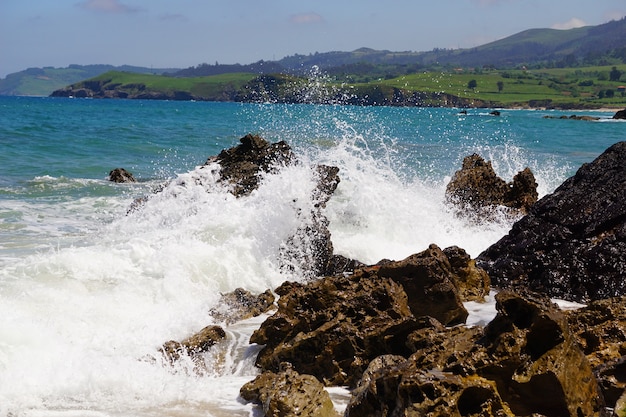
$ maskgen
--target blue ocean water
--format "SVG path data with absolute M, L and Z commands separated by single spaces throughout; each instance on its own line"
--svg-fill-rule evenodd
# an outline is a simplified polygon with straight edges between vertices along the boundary
M 222 293 L 242 286 L 254 292 L 276 287 L 285 280 L 302 278 L 280 270 L 276 262 L 281 246 L 301 223 L 315 185 L 309 165 L 323 163 L 339 166 L 341 183 L 326 208 L 335 252 L 373 264 L 382 258 L 401 259 L 434 243 L 444 247 L 457 244 L 475 256 L 507 232 L 513 221 L 506 217 L 477 223 L 456 217 L 444 201 L 445 186 L 466 155 L 477 152 L 490 161 L 499 175 L 507 180 L 528 165 L 536 175 L 540 194 L 545 195 L 612 144 L 626 138 L 626 123 L 609 120 L 613 113 L 506 110 L 493 117 L 486 109 L 470 109 L 465 116 L 450 108 L 409 108 L 0 97 L 0 400 L 0 416 L 68 415 L 127 416 L 253 415 L 253 409 L 237 400 L 238 388 L 257 374 L 253 364 L 255 348 L 247 346 L 247 338 L 259 319 L 226 328 L 229 342 L 217 353 L 207 355 L 207 370 L 199 374 L 184 362 L 173 368 L 159 362 L 157 350 L 164 341 L 184 338 L 214 321 L 208 312 Z M 257 133 L 271 141 L 286 140 L 304 163 L 265 177 L 259 189 L 248 198 L 236 199 L 217 183 L 211 170 L 196 168 L 224 148 L 233 147 L 246 133 Z M 135 184 L 115 184 L 106 180 L 109 170 L 123 166 L 140 181 Z M 543 118 L 572 114 L 600 116 L 599 122 Z M 152 196 L 140 210 L 127 213 L 134 198 Z M 164 192 L 151 194 L 159 186 Z

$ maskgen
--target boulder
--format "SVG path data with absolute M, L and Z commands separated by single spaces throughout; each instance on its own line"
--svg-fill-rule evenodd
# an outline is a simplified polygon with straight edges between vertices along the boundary
M 280 295 L 277 312 L 266 320 L 251 338 L 250 342 L 265 345 L 257 357 L 256 365 L 265 370 L 276 371 L 281 362 L 290 362 L 298 373 L 313 375 L 328 385 L 354 385 L 370 362 L 380 354 L 409 355 L 405 341 L 409 333 L 431 322 L 453 325 L 463 323 L 468 314 L 463 305 L 455 283 L 455 273 L 444 252 L 432 244 L 426 251 L 411 256 L 401 261 L 385 261 L 373 266 L 357 268 L 352 275 L 339 275 L 322 278 L 305 284 L 286 282 L 275 291 Z
M 415 331 L 407 338 L 407 346 L 415 352 L 406 360 L 396 357 L 377 362 L 372 362 L 355 389 L 346 411 L 346 416 L 424 416 L 520 416 L 525 415 L 562 416 L 605 416 L 605 404 L 588 360 L 578 345 L 562 312 L 545 297 L 529 293 L 522 295 L 503 290 L 496 296 L 498 315 L 486 328 L 446 327 L 434 324 Z
M 476 262 L 469 255 L 465 250 L 456 246 L 444 248 L 443 252 L 448 259 L 455 284 L 459 292 L 459 296 L 463 302 L 471 301 L 482 302 L 489 293 L 490 289 L 490 280 L 488 274 L 482 269 L 476 266 Z
M 622 109 L 624 110 L 620 110 L 615 113 L 612 118 L 615 119 L 626 119 L 626 109 Z
M 300 375 L 287 364 L 283 364 L 279 372 L 265 372 L 258 376 L 252 381 L 245 384 L 240 390 L 240 396 L 246 401 L 261 405 L 265 416 L 278 417 L 339 417 L 338 413 L 334 410 L 334 406 L 328 393 L 324 388 L 324 385 L 311 375 Z
M 276 172 L 280 166 L 295 163 L 295 156 L 286 142 L 282 141 L 272 144 L 257 135 L 249 134 L 241 138 L 238 146 L 221 151 L 218 155 L 208 159 L 205 166 L 215 162 L 219 163 L 221 180 L 228 182 L 232 185 L 232 191 L 235 196 L 240 197 L 249 194 L 258 187 L 261 173 Z
M 180 342 L 176 341 L 169 341 L 164 344 L 160 351 L 171 364 L 185 356 L 190 357 L 193 361 L 201 354 L 209 350 L 214 345 L 226 337 L 226 332 L 219 326 L 211 325 L 204 328 L 199 332 Z
M 551 194 L 546 196 L 535 204 L 527 215 L 515 223 L 508 234 L 477 257 L 477 264 L 488 272 L 493 286 L 500 288 L 526 287 L 553 297 L 582 302 L 626 294 L 626 234 L 626 142 L 619 142 L 612 146 L 591 163 L 584 164 L 573 177 L 569 178 Z
M 132 183 L 137 182 L 132 173 L 123 168 L 117 168 L 109 171 L 109 181 L 120 183 Z
M 528 167 L 515 176 L 512 183 L 508 183 L 497 175 L 493 169 L 491 162 L 485 160 L 477 154 L 473 154 L 464 158 L 462 168 L 456 172 L 446 188 L 446 199 L 463 211 L 469 207 L 470 213 L 477 212 L 481 215 L 498 206 L 503 206 L 516 209 L 525 214 L 538 199 L 537 186 L 534 176 Z
M 238 288 L 233 291 L 222 295 L 220 301 L 217 306 L 211 309 L 210 314 L 217 320 L 222 321 L 228 324 L 254 317 L 267 312 L 274 307 L 275 297 L 269 289 L 261 294 L 255 295 L 242 288 Z

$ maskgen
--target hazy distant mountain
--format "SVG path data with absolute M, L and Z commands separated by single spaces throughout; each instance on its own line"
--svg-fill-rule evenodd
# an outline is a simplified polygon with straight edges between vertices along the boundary
M 108 65 L 72 65 L 67 68 L 32 68 L 9 75 L 4 79 L 0 79 L 0 95 L 48 95 L 53 91 L 111 70 L 160 74 L 167 73 L 175 77 L 203 76 L 242 72 L 261 74 L 277 73 L 308 74 L 314 66 L 331 75 L 366 75 L 375 77 L 388 76 L 397 76 L 399 72 L 413 72 L 438 66 L 482 67 L 508 68 L 525 65 L 568 67 L 580 65 L 612 65 L 626 62 L 626 17 L 618 21 L 613 21 L 597 26 L 590 26 L 566 30 L 542 29 L 530 29 L 491 43 L 468 49 L 436 49 L 425 52 L 377 50 L 362 48 L 349 52 L 336 51 L 303 55 L 299 54 L 285 57 L 277 61 L 261 61 L 251 64 L 203 64 L 185 69 L 155 69 L 129 66 L 115 67 Z
M 180 69 L 156 69 L 124 65 L 125 66 L 99 65 L 71 65 L 66 68 L 43 67 L 45 68 L 31 68 L 15 73 L 10 74 L 5 78 L 0 80 L 0 95 L 48 96 L 53 91 L 79 81 L 97 76 L 108 71 L 115 70 L 149 74 L 153 73 L 158 74 L 174 72 Z

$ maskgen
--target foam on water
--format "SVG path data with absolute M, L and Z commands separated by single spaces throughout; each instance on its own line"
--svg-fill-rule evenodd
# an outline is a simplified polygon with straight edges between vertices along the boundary
M 513 220 L 503 215 L 483 224 L 457 217 L 444 202 L 446 176 L 431 174 L 430 169 L 406 170 L 406 159 L 394 137 L 355 127 L 348 109 L 347 117 L 327 118 L 294 145 L 304 162 L 264 177 L 261 187 L 246 198 L 235 198 L 217 179 L 217 166 L 206 166 L 177 176 L 158 193 L 150 194 L 148 189 L 158 184 L 113 185 L 97 180 L 73 180 L 40 176 L 29 183 L 39 197 L 28 200 L 1 199 L 2 228 L 11 222 L 24 230 L 23 241 L 1 242 L 0 301 L 0 416 L 164 416 L 214 416 L 253 415 L 253 408 L 238 401 L 238 389 L 258 373 L 253 365 L 256 346 L 248 346 L 249 335 L 263 321 L 262 317 L 226 327 L 229 340 L 206 356 L 207 369 L 199 373 L 188 360 L 174 367 L 164 364 L 157 351 L 167 340 L 181 340 L 214 322 L 209 313 L 222 293 L 242 287 L 256 293 L 275 288 L 286 280 L 302 280 L 302 273 L 281 271 L 278 260 L 285 241 L 306 221 L 316 202 L 310 198 L 316 182 L 310 166 L 316 162 L 339 166 L 341 183 L 326 208 L 335 252 L 372 264 L 384 258 L 399 259 L 423 250 L 432 242 L 443 248 L 456 244 L 475 256 L 507 232 Z M 525 166 L 535 164 L 539 184 L 550 184 L 561 174 L 555 167 L 530 160 L 519 148 L 506 143 L 472 148 L 484 151 L 498 173 L 507 179 Z M 484 324 L 488 315 L 477 304 L 474 324 Z M 134 197 L 150 195 L 144 203 L 127 214 Z M 345 402 L 345 392 L 336 389 L 337 403 Z M 87 194 L 76 197 L 74 186 Z M 99 187 L 98 192 L 84 191 L 90 187 Z M 329 106 L 320 111 L 335 111 Z

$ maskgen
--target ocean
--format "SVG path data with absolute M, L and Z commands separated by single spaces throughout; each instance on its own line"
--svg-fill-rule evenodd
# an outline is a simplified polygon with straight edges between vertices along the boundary
M 278 266 L 279 249 L 303 220 L 299 213 L 313 205 L 308 196 L 315 185 L 309 166 L 320 163 L 339 166 L 341 183 L 325 209 L 336 253 L 371 264 L 385 258 L 400 260 L 435 243 L 442 248 L 457 244 L 474 257 L 509 231 L 513 220 L 507 217 L 478 221 L 458 217 L 445 203 L 444 188 L 467 154 L 477 153 L 491 161 L 496 172 L 507 181 L 528 165 L 536 176 L 540 197 L 551 192 L 584 163 L 591 161 L 613 143 L 626 139 L 626 123 L 609 120 L 613 113 L 585 111 L 501 110 L 501 116 L 489 115 L 490 109 L 470 109 L 463 116 L 458 109 L 106 100 L 0 97 L 0 417 L 64 416 L 256 416 L 259 411 L 237 399 L 239 388 L 258 374 L 253 362 L 258 348 L 247 341 L 264 316 L 224 327 L 228 339 L 205 356 L 206 369 L 198 372 L 189 360 L 170 366 L 157 353 L 165 341 L 182 340 L 215 321 L 209 313 L 222 294 L 240 287 L 258 293 L 275 288 L 285 281 L 304 280 L 302 271 L 284 271 Z M 235 145 L 247 133 L 255 133 L 272 142 L 286 140 L 303 163 L 264 177 L 259 189 L 248 197 L 236 199 L 208 171 L 198 169 L 209 157 Z M 107 180 L 109 171 L 120 166 L 132 172 L 139 182 L 118 185 Z M 493 312 L 492 303 L 470 305 L 472 325 L 484 323 Z M 570 114 L 600 116 L 599 122 L 543 118 Z M 338 410 L 345 406 L 346 391 L 339 388 L 331 390 Z M 128 211 L 135 199 L 150 196 L 139 210 Z

